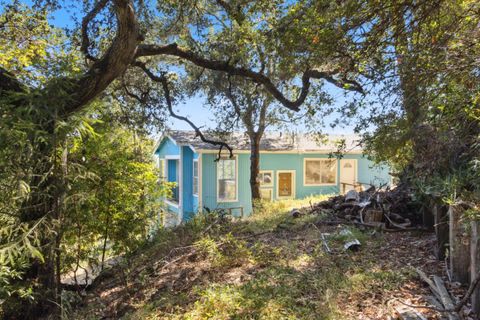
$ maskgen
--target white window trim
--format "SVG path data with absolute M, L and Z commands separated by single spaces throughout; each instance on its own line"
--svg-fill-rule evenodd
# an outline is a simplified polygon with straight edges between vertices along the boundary
M 158 157 L 158 162 L 157 164 L 159 171 L 160 177 L 160 179 L 163 179 L 163 181 L 166 181 L 166 172 L 167 160 L 164 158 Z M 161 163 L 163 162 L 163 170 L 160 170 L 161 169 L 162 169 Z
M 193 161 L 192 172 L 192 182 L 196 181 L 195 180 L 195 163 L 197 163 L 197 193 L 194 193 L 194 183 L 192 187 L 192 192 L 193 196 L 198 197 L 199 195 L 200 183 L 199 176 L 200 178 L 199 169 L 199 163 L 198 159 L 194 159 Z
M 272 170 L 259 170 L 259 174 L 270 173 L 272 178 L 272 180 L 270 184 L 262 184 L 262 182 L 260 182 L 260 187 L 263 188 L 272 188 L 274 185 L 274 171 Z M 272 194 L 273 196 L 273 193 Z
M 303 186 L 307 187 L 320 186 L 334 186 L 338 185 L 338 167 L 339 167 L 337 159 L 327 158 L 304 158 L 303 167 Z M 335 174 L 335 181 L 334 183 L 330 183 L 310 184 L 306 183 L 306 162 L 309 161 L 325 161 L 328 160 L 335 161 L 335 169 L 336 167 Z
M 295 199 L 296 197 L 296 171 L 294 170 L 277 170 L 276 173 L 277 184 L 276 185 L 276 199 Z M 279 196 L 279 185 L 280 181 L 279 177 L 280 173 L 292 173 L 292 195 L 290 196 Z
M 239 183 L 238 178 L 238 159 L 237 155 L 234 155 L 233 159 L 235 159 L 235 174 L 236 188 L 236 192 L 235 199 L 231 200 L 223 200 L 219 199 L 219 181 L 217 173 L 218 173 L 217 167 L 218 163 L 217 161 L 215 167 L 216 188 L 216 197 L 217 203 L 227 203 L 238 202 Z M 232 158 L 227 158 L 224 160 L 232 160 Z
M 167 204 L 176 208 L 179 208 L 179 204 L 166 199 L 163 201 Z

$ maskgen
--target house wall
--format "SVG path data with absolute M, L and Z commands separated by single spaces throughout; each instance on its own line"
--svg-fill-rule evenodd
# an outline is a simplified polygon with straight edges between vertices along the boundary
M 217 154 L 202 154 L 202 205 L 212 210 L 220 208 L 226 208 L 243 207 L 245 215 L 251 213 L 252 208 L 251 199 L 251 194 L 249 182 L 250 166 L 249 154 L 245 153 L 237 154 L 238 178 L 238 201 L 221 203 L 217 202 L 216 162 L 214 162 Z M 337 159 L 337 184 L 326 186 L 304 186 L 304 158 L 329 158 L 329 154 L 314 153 L 303 154 L 295 153 L 261 153 L 260 160 L 260 170 L 269 170 L 273 171 L 274 180 L 273 187 L 273 200 L 277 199 L 276 195 L 277 181 L 277 171 L 282 170 L 291 170 L 295 171 L 295 194 L 296 198 L 304 198 L 308 196 L 320 194 L 330 194 L 339 193 L 340 189 L 340 166 Z M 357 159 L 357 181 L 364 183 L 370 183 L 377 186 L 384 183 L 389 183 L 388 167 L 384 166 L 380 167 L 374 167 L 371 161 L 359 154 L 345 154 L 344 159 Z M 234 210 L 234 214 L 238 214 L 239 210 Z
M 175 156 L 180 156 L 180 147 L 175 144 L 170 138 L 165 138 L 160 144 L 154 154 L 160 159 L 164 159 L 166 160 L 170 157 Z M 176 225 L 178 222 L 178 217 L 181 212 L 179 207 L 169 203 L 165 203 L 165 207 L 167 214 L 165 217 L 164 225 Z M 174 161 L 166 161 L 167 180 L 178 182 L 176 162 Z M 178 173 L 180 176 L 180 171 Z
M 199 155 L 193 151 L 191 147 L 187 146 L 179 146 L 169 138 L 167 136 L 160 144 L 155 153 L 155 155 L 161 159 L 165 159 L 167 160 L 172 157 L 178 157 L 179 159 L 178 163 L 171 161 L 166 162 L 167 177 L 169 181 L 177 182 L 180 194 L 179 193 L 180 206 L 175 206 L 169 203 L 165 203 L 165 207 L 168 212 L 172 213 L 178 218 L 178 222 L 188 220 L 198 211 L 199 203 L 198 196 L 193 196 L 193 163 L 194 159 L 198 159 Z
M 180 155 L 180 147 L 175 144 L 170 138 L 165 138 L 162 142 L 157 149 L 155 153 L 159 158 L 165 158 L 165 156 L 176 156 Z
M 217 203 L 217 196 L 216 163 L 215 161 L 217 154 L 210 153 L 201 155 L 202 171 L 202 206 L 213 210 L 223 208 L 228 208 L 243 207 L 245 212 L 246 213 L 250 213 L 252 208 L 251 203 L 251 194 L 249 182 L 249 154 L 237 154 L 237 162 L 238 182 L 237 187 L 238 201 L 234 202 Z M 235 210 L 232 214 L 239 214 L 239 210 Z
M 182 163 L 182 202 L 183 220 L 188 220 L 192 217 L 194 213 L 193 194 L 193 165 L 194 153 L 190 147 L 186 146 L 182 146 L 181 149 L 182 155 L 181 159 Z

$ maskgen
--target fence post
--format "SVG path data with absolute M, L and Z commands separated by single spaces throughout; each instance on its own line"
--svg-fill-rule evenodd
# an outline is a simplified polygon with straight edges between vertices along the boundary
M 464 284 L 468 284 L 470 275 L 469 271 L 470 261 L 470 241 L 466 226 L 461 218 L 464 211 L 463 206 L 451 205 L 448 212 L 449 214 L 450 227 L 449 238 L 449 247 L 450 269 L 452 280 Z
M 446 206 L 435 202 L 433 206 L 433 210 L 435 232 L 437 240 L 436 247 L 436 256 L 438 260 L 444 260 L 446 255 L 446 250 L 448 247 L 449 236 L 448 215 L 448 211 Z
M 475 276 L 480 269 L 480 222 L 474 220 L 471 223 L 471 245 L 470 250 L 471 260 L 470 269 L 471 281 L 474 281 Z M 480 316 L 480 287 L 478 286 L 473 292 L 471 299 L 472 307 L 473 312 L 478 316 Z

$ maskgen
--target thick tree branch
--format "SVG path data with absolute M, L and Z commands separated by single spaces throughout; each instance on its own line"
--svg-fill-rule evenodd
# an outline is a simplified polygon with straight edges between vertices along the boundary
M 200 138 L 203 142 L 217 146 L 219 146 L 219 150 L 218 155 L 216 161 L 220 160 L 223 149 L 226 148 L 229 152 L 230 158 L 234 157 L 233 156 L 233 149 L 226 143 L 222 141 L 208 139 L 202 132 L 191 120 L 186 117 L 177 114 L 173 109 L 173 105 L 167 78 L 165 74 L 158 76 L 151 71 L 142 63 L 136 61 L 135 65 L 143 70 L 146 75 L 153 81 L 161 84 L 164 94 L 165 101 L 169 112 L 171 116 L 179 120 L 183 121 L 187 123 L 194 129 L 196 136 Z M 129 95 L 136 98 L 137 95 Z
M 99 0 L 94 6 L 92 10 L 83 18 L 81 31 L 82 37 L 81 50 L 84 54 L 86 58 L 96 62 L 98 59 L 90 54 L 89 49 L 90 45 L 90 41 L 88 35 L 88 25 L 98 14 L 101 10 L 105 7 L 109 0 Z
M 117 20 L 117 33 L 110 46 L 101 58 L 96 61 L 85 75 L 78 80 L 74 80 L 70 89 L 71 93 L 71 102 L 65 106 L 62 115 L 67 116 L 79 110 L 104 90 L 111 82 L 124 73 L 127 68 L 132 62 L 135 55 L 137 47 L 142 38 L 139 33 L 139 29 L 134 9 L 133 3 L 129 0 L 113 0 L 113 4 Z
M 264 74 L 252 70 L 247 68 L 233 65 L 228 61 L 224 61 L 209 59 L 205 58 L 189 49 L 180 47 L 175 43 L 163 46 L 151 45 L 140 45 L 137 51 L 136 57 L 162 55 L 168 55 L 177 57 L 189 61 L 198 66 L 212 70 L 225 72 L 231 75 L 240 76 L 250 79 L 257 83 L 262 84 L 267 91 L 284 106 L 294 111 L 299 111 L 308 94 L 311 84 L 310 79 L 323 79 L 342 89 L 353 91 L 364 94 L 362 87 L 357 81 L 344 78 L 338 80 L 335 76 L 339 74 L 338 70 L 328 71 L 321 71 L 313 69 L 306 70 L 301 77 L 302 84 L 300 93 L 295 100 L 288 99 L 275 85 L 271 79 Z

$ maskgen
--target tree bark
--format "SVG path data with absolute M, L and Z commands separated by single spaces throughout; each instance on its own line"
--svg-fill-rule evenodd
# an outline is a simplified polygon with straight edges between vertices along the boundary
M 109 214 L 107 217 L 107 218 L 104 231 L 104 238 L 102 250 L 101 265 L 101 271 L 105 270 L 104 269 L 105 256 L 109 230 L 110 216 Z
M 251 146 L 250 151 L 250 185 L 251 189 L 252 205 L 255 206 L 255 202 L 257 202 L 261 199 L 260 192 L 260 183 L 258 179 L 259 174 L 260 150 L 260 144 L 261 136 L 257 133 L 251 132 L 247 134 L 250 136 L 250 142 Z

